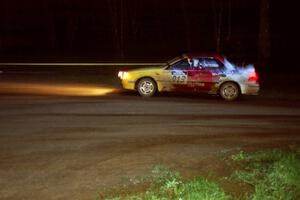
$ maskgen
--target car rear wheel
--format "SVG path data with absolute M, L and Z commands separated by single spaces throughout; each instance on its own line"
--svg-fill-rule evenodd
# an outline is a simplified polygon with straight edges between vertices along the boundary
M 154 80 L 150 78 L 143 78 L 140 80 L 139 81 L 137 85 L 137 90 L 140 95 L 144 97 L 149 97 L 153 96 L 156 92 L 157 90 L 157 86 Z
M 221 97 L 225 100 L 230 101 L 236 100 L 240 95 L 240 91 L 238 85 L 232 82 L 228 82 L 223 84 L 222 85 L 219 92 Z

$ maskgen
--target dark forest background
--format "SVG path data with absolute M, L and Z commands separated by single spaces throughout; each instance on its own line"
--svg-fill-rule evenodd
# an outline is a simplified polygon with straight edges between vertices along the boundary
M 209 1 L 199 0 L 112 0 L 32 0 L 23 1 L 10 0 L 0 0 L 0 62 L 15 61 L 53 61 L 58 62 L 62 61 L 71 62 L 78 61 L 82 62 L 129 61 L 163 61 L 183 53 L 190 52 L 216 53 L 224 55 L 240 63 L 255 63 L 260 67 L 280 69 L 280 66 L 293 63 L 290 57 L 297 52 L 298 34 L 295 27 L 298 21 L 295 6 L 288 2 L 265 0 L 213 0 Z

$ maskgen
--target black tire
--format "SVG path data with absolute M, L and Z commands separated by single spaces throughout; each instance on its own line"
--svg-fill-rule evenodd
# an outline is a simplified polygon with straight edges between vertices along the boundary
M 136 88 L 139 94 L 144 97 L 151 97 L 155 94 L 157 90 L 157 86 L 155 81 L 153 79 L 149 78 L 143 78 L 139 80 L 137 84 L 137 88 Z
M 219 93 L 222 98 L 227 101 L 233 101 L 239 98 L 240 94 L 240 90 L 237 84 L 232 82 L 227 82 L 223 84 L 222 84 L 220 88 Z

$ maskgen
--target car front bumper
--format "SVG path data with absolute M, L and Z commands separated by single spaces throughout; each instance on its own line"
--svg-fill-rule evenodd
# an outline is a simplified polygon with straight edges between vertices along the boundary
M 134 80 L 126 79 L 122 79 L 121 82 L 123 88 L 129 90 L 135 90 L 135 81 Z

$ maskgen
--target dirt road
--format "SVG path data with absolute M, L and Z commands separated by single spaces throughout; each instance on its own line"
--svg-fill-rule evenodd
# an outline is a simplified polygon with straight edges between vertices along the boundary
M 212 161 L 223 153 L 234 151 L 240 148 L 254 148 L 299 143 L 300 139 L 300 104 L 294 101 L 275 102 L 254 97 L 231 103 L 225 102 L 217 98 L 191 96 L 189 97 L 165 95 L 149 99 L 144 99 L 131 94 L 114 94 L 100 97 L 72 97 L 50 96 L 10 95 L 1 95 L 0 102 L 0 199 L 5 200 L 32 199 L 50 199 L 95 199 L 97 192 L 123 183 L 126 178 L 147 173 L 154 165 L 161 164 L 180 170 L 187 176 L 211 170 L 222 170 L 222 164 Z

